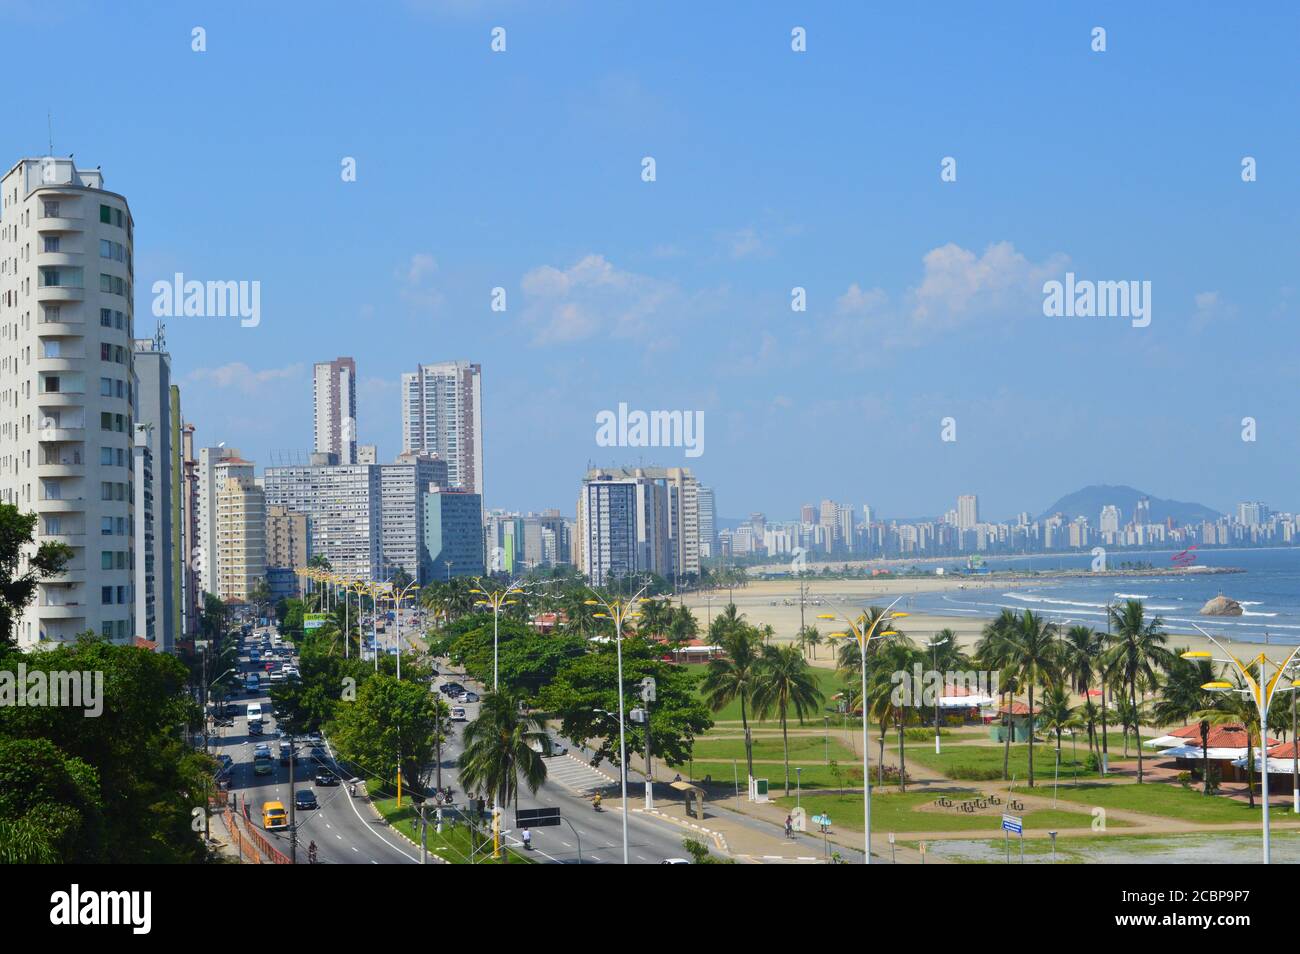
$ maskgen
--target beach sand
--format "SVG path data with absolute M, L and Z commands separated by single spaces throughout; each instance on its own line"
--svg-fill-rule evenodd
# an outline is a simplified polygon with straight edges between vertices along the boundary
M 1009 579 L 978 579 L 902 578 L 859 580 L 812 579 L 808 581 L 808 604 L 802 610 L 807 624 L 816 625 L 823 636 L 845 628 L 830 620 L 817 619 L 818 614 L 832 614 L 854 618 L 868 606 L 887 606 L 894 598 L 902 596 L 894 611 L 909 612 L 909 595 L 961 589 L 988 589 L 998 592 L 1051 582 L 1041 577 L 1031 581 Z M 775 631 L 775 642 L 793 642 L 800 626 L 799 584 L 794 580 L 756 581 L 733 591 L 737 609 L 753 625 L 770 624 Z M 952 629 L 961 648 L 970 651 L 990 617 L 946 616 L 920 612 L 899 621 L 898 628 L 917 643 L 925 642 L 942 629 Z M 704 637 L 708 620 L 727 606 L 730 593 L 724 588 L 709 594 L 690 594 L 683 601 L 695 611 Z M 1230 651 L 1244 662 L 1263 651 L 1272 659 L 1285 660 L 1293 646 L 1224 642 Z M 1207 639 L 1198 635 L 1170 634 L 1166 647 L 1219 653 Z M 817 649 L 816 665 L 833 666 L 831 652 L 823 645 Z M 1214 617 L 1206 617 L 1200 625 L 1215 634 Z

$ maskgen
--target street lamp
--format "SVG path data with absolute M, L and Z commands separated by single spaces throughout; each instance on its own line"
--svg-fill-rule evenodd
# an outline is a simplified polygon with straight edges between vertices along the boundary
M 475 579 L 476 587 L 471 589 L 469 593 L 485 597 L 475 602 L 475 606 L 491 606 L 494 616 L 494 637 L 493 692 L 498 692 L 498 659 L 499 613 L 502 606 L 515 604 L 519 601 L 509 600 L 510 596 L 523 593 L 524 589 L 519 580 L 514 580 L 503 589 L 487 591 L 482 588 L 484 585 L 482 579 Z
M 1269 782 L 1267 740 L 1269 706 L 1277 692 L 1295 692 L 1298 681 L 1293 679 L 1289 685 L 1279 688 L 1280 677 L 1291 667 L 1300 651 L 1300 646 L 1296 647 L 1282 664 L 1277 663 L 1261 653 L 1252 660 L 1250 664 L 1259 666 L 1260 682 L 1251 675 L 1249 668 L 1224 648 L 1217 639 L 1193 622 L 1194 627 L 1229 658 L 1221 659 L 1206 651 L 1190 651 L 1182 654 L 1182 658 L 1196 660 L 1209 660 L 1234 665 L 1248 687 L 1241 690 L 1226 681 L 1213 681 L 1202 685 L 1201 689 L 1212 692 L 1236 692 L 1248 696 L 1255 704 L 1259 715 L 1262 770 L 1262 847 L 1264 864 L 1271 864 L 1271 837 L 1269 803 Z M 1276 669 L 1270 678 L 1267 673 L 1268 664 Z
M 860 648 L 861 676 L 861 693 L 864 793 L 864 864 L 870 864 L 870 843 L 871 835 L 870 812 L 870 783 L 868 729 L 867 678 L 866 672 L 868 647 L 871 640 L 898 634 L 892 629 L 876 634 L 875 629 L 883 620 L 901 618 L 910 615 L 903 612 L 891 612 L 893 607 L 904 597 L 899 596 L 872 623 L 865 633 L 858 624 L 866 621 L 866 612 L 860 614 L 856 621 L 833 614 L 818 614 L 819 619 L 844 621 Z M 829 638 L 846 638 L 850 634 L 836 633 Z
M 941 754 L 939 715 L 939 697 L 940 693 L 935 698 L 934 721 L 935 719 L 935 749 L 936 755 Z M 949 642 L 949 637 L 944 637 L 938 640 L 933 639 L 928 643 L 932 651 L 932 671 L 937 671 L 937 648 Z
M 407 593 L 419 584 L 417 580 L 412 580 L 406 587 L 399 589 L 394 587 L 395 593 L 393 597 L 395 601 L 396 639 L 397 651 L 397 678 L 400 682 L 401 674 L 401 605 Z
M 627 785 L 622 654 L 623 625 L 626 620 L 638 616 L 637 608 L 640 599 L 647 588 L 648 583 L 629 599 L 616 598 L 612 601 L 600 599 L 596 593 L 591 591 L 596 598 L 585 600 L 584 605 L 604 607 L 605 612 L 592 614 L 596 618 L 610 618 L 614 621 L 617 662 L 620 775 L 622 807 L 622 834 L 623 864 L 629 864 Z M 651 781 L 647 776 L 647 786 L 652 785 Z

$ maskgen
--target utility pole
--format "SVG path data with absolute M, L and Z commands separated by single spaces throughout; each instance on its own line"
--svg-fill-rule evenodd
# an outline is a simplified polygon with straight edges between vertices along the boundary
M 296 799 L 294 790 L 295 772 L 295 751 L 292 736 L 290 736 L 288 745 L 289 751 L 289 790 L 290 804 L 289 808 L 290 818 L 290 853 L 291 863 L 296 865 L 297 832 L 296 827 Z
M 419 806 L 420 818 L 421 864 L 427 864 L 427 823 L 425 811 L 425 800 L 421 799 Z

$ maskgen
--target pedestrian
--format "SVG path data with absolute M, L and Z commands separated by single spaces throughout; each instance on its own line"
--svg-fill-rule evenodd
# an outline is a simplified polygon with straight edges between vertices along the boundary
M 785 834 L 787 838 L 793 838 L 792 816 L 788 814 L 785 823 Z

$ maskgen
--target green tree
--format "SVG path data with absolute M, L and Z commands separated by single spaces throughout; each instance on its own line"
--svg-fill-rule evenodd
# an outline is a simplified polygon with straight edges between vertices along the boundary
M 1056 626 L 1028 610 L 1023 610 L 1015 625 L 1002 633 L 1001 638 L 1009 671 L 1023 684 L 1027 692 L 1030 729 L 1028 736 L 1028 787 L 1034 787 L 1034 723 L 1037 717 L 1034 700 L 1036 686 L 1045 682 L 1049 684 L 1058 680 L 1058 662 L 1060 657 L 1056 642 Z
M 539 721 L 521 713 L 519 699 L 509 693 L 488 693 L 483 699 L 478 717 L 464 729 L 464 748 L 459 760 L 461 783 L 466 790 L 489 794 L 495 806 L 505 810 L 512 802 L 517 806 L 518 788 L 520 779 L 534 794 L 546 780 L 547 768 L 541 753 L 533 748 L 534 743 L 541 749 L 546 735 Z
M 722 615 L 714 623 L 713 641 L 722 648 L 725 656 L 711 660 L 708 664 L 702 690 L 709 705 L 716 713 L 734 701 L 739 701 L 749 777 L 753 777 L 752 739 L 748 721 L 751 699 L 759 678 L 760 661 L 758 635 L 735 614 L 734 604 L 729 604 L 730 619 Z
M 753 703 L 756 716 L 763 720 L 774 711 L 778 716 L 782 731 L 785 784 L 785 795 L 789 795 L 788 715 L 793 711 L 802 725 L 806 716 L 818 710 L 823 700 L 823 695 L 798 646 L 775 647 L 771 645 L 764 647 L 758 669 L 758 676 L 753 692 Z
M 17 643 L 14 624 L 34 597 L 39 583 L 61 573 L 72 555 L 72 550 L 64 544 L 42 543 L 31 555 L 25 555 L 25 549 L 34 541 L 34 532 L 38 516 L 34 513 L 24 513 L 11 504 L 0 504 L 0 653 Z
M 1113 633 L 1111 646 L 1106 653 L 1107 664 L 1114 668 L 1117 677 L 1128 690 L 1130 704 L 1135 714 L 1140 714 L 1137 698 L 1139 684 L 1154 686 L 1158 683 L 1156 667 L 1168 669 L 1172 663 L 1172 655 L 1165 647 L 1167 636 L 1162 629 L 1163 622 L 1159 616 L 1147 621 L 1142 601 L 1129 599 L 1120 607 L 1111 607 L 1109 611 Z M 1143 756 L 1139 731 L 1137 750 L 1138 765 L 1137 782 L 1143 783 Z
M 399 765 L 405 787 L 413 792 L 424 792 L 426 768 L 432 763 L 436 748 L 435 731 L 439 722 L 434 697 L 425 684 L 380 673 L 372 676 L 358 689 L 355 702 L 339 705 L 334 739 L 343 758 L 357 764 L 364 770 L 383 779 L 392 778 Z

